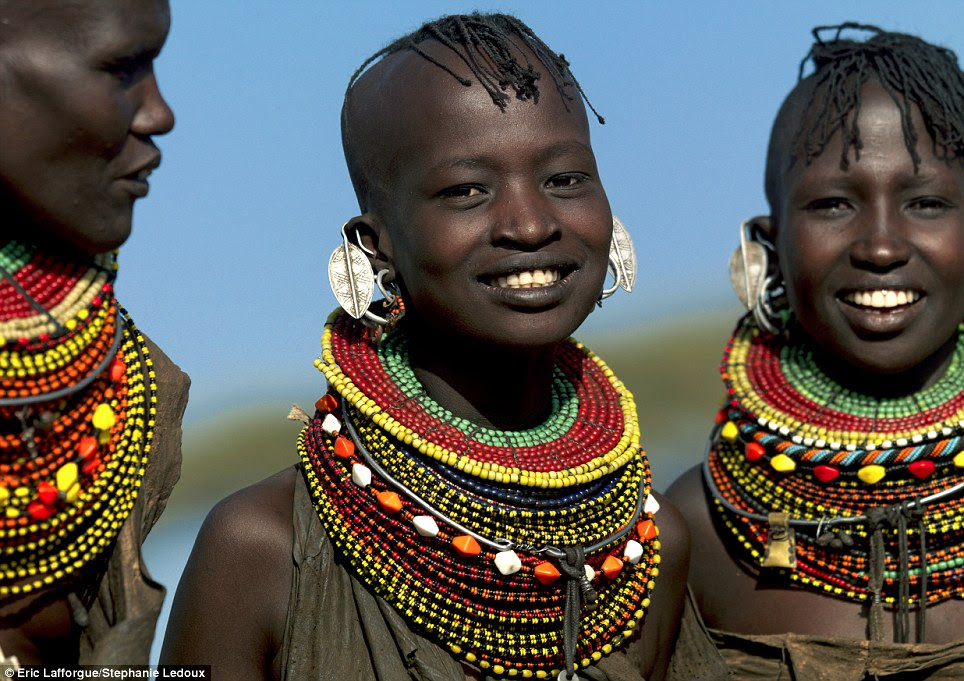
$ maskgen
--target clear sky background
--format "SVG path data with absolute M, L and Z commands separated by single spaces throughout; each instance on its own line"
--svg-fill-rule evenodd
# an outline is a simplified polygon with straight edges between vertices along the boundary
M 161 86 L 178 119 L 174 132 L 159 140 L 165 162 L 153 176 L 150 196 L 136 206 L 134 235 L 121 252 L 120 296 L 137 321 L 193 378 L 189 424 L 239 406 L 271 402 L 311 404 L 323 381 L 312 365 L 324 319 L 335 304 L 327 285 L 326 265 L 342 223 L 357 212 L 340 147 L 338 115 L 347 78 L 366 57 L 393 38 L 440 14 L 478 9 L 516 13 L 552 47 L 567 56 L 578 79 L 607 122 L 592 129 L 594 147 L 610 201 L 635 238 L 639 260 L 637 291 L 617 294 L 586 323 L 591 331 L 627 331 L 671 317 L 734 305 L 725 270 L 742 219 L 766 211 L 762 188 L 764 152 L 771 121 L 783 97 L 796 81 L 798 63 L 809 48 L 811 26 L 855 20 L 915 34 L 964 54 L 964 3 L 955 0 L 652 2 L 555 1 L 501 2 L 270 0 L 172 0 L 173 26 L 157 68 Z

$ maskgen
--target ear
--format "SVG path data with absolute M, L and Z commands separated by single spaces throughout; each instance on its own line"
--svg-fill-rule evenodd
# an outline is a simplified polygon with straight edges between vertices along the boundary
M 768 261 L 767 274 L 777 274 L 782 278 L 776 244 L 778 232 L 778 222 L 771 216 L 756 216 L 747 221 L 747 228 L 751 239 L 762 243 L 767 247 Z
M 775 221 L 769 216 L 756 216 L 746 221 L 747 228 L 749 232 L 749 237 L 758 241 L 762 241 L 769 246 L 775 246 Z
M 373 271 L 377 273 L 384 269 L 390 270 L 386 281 L 395 280 L 395 272 L 393 260 L 393 251 L 391 238 L 388 230 L 380 220 L 369 211 L 364 214 L 353 218 L 345 225 L 345 231 L 350 242 L 360 245 L 371 263 Z

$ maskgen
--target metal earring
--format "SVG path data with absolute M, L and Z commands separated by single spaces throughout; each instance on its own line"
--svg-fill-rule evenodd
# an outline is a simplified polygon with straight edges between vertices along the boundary
M 630 235 L 624 224 L 616 216 L 612 216 L 613 230 L 609 253 L 608 270 L 615 281 L 611 287 L 602 289 L 596 304 L 601 305 L 602 301 L 614 294 L 620 287 L 630 293 L 634 286 L 637 269 L 637 261 L 634 246 Z
M 375 252 L 365 246 L 356 231 L 357 244 L 350 242 L 346 230 L 348 223 L 342 226 L 342 244 L 333 251 L 328 264 L 328 278 L 333 293 L 340 306 L 355 319 L 363 318 L 379 326 L 387 325 L 390 320 L 377 315 L 370 311 L 376 285 L 390 308 L 395 303 L 397 296 L 391 283 L 387 284 L 383 280 L 389 273 L 389 269 L 381 269 L 375 275 L 368 258 L 375 256 Z
M 779 334 L 785 328 L 786 322 L 775 308 L 775 301 L 780 298 L 784 290 L 783 282 L 779 273 L 769 273 L 772 247 L 754 228 L 754 219 L 743 221 L 740 227 L 740 245 L 730 257 L 729 270 L 731 283 L 740 301 L 746 309 L 752 312 L 759 327 L 771 334 Z

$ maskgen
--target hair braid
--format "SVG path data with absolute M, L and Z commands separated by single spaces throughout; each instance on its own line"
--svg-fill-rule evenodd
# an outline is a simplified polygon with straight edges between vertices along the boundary
M 912 109 L 916 106 L 920 111 L 924 125 L 931 138 L 934 155 L 947 162 L 957 159 L 964 165 L 964 76 L 953 51 L 926 42 L 912 35 L 884 31 L 874 26 L 848 22 L 835 26 L 821 26 L 813 29 L 814 44 L 801 63 L 799 76 L 802 81 L 807 62 L 812 61 L 816 70 L 811 78 L 815 79 L 805 108 L 813 114 L 797 133 L 792 148 L 801 150 L 807 163 L 822 153 L 836 132 L 842 133 L 841 168 L 846 170 L 851 147 L 858 159 L 862 147 L 858 122 L 861 103 L 861 88 L 874 75 L 894 100 L 900 111 L 904 140 L 916 171 L 921 161 L 917 146 L 919 135 L 912 121 Z M 842 37 L 843 33 L 852 30 L 872 32 L 870 39 L 862 41 Z M 833 30 L 833 36 L 825 40 L 821 34 Z
M 558 94 L 567 102 L 574 98 L 564 89 L 570 85 L 574 87 L 601 124 L 605 120 L 593 106 L 571 71 L 564 55 L 555 53 L 523 22 L 515 17 L 501 13 L 486 14 L 476 13 L 445 16 L 425 24 L 415 31 L 399 38 L 367 58 L 350 78 L 346 94 L 346 98 L 356 80 L 372 64 L 384 57 L 407 49 L 411 50 L 448 73 L 464 86 L 471 86 L 471 80 L 462 77 L 421 49 L 420 44 L 427 40 L 435 40 L 458 55 L 500 109 L 505 110 L 510 100 L 507 91 L 512 89 L 517 99 L 538 102 L 539 92 L 538 84 L 539 74 L 528 60 L 525 48 L 533 53 L 550 76 Z

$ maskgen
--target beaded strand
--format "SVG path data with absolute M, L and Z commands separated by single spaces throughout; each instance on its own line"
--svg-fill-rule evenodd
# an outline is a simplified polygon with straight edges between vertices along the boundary
M 796 528 L 796 568 L 787 572 L 790 579 L 807 587 L 861 603 L 872 599 L 869 536 L 879 530 L 884 540 L 884 579 L 881 601 L 895 607 L 902 604 L 898 594 L 902 578 L 911 587 L 908 604 L 919 605 L 922 570 L 926 570 L 926 602 L 933 603 L 964 595 L 964 362 L 964 328 L 959 329 L 957 346 L 945 375 L 932 387 L 906 397 L 885 400 L 846 391 L 821 372 L 808 349 L 760 333 L 751 319 L 744 318 L 726 348 L 721 372 L 729 398 L 720 412 L 704 470 L 714 496 L 714 507 L 733 537 L 754 562 L 761 562 L 768 543 L 767 523 L 760 519 L 772 512 L 786 512 Z M 923 506 L 921 526 L 926 538 L 926 553 L 921 554 L 919 530 L 912 525 L 903 531 L 911 549 L 903 572 L 898 557 L 901 531 L 895 527 L 871 528 L 866 519 L 868 510 L 909 508 Z
M 575 342 L 567 346 L 556 370 L 553 411 L 545 426 L 522 434 L 482 429 L 460 421 L 431 401 L 412 377 L 402 332 L 390 332 L 375 349 L 364 337 L 361 324 L 333 314 L 323 337 L 323 360 L 315 364 L 329 379 L 331 392 L 319 399 L 315 416 L 300 435 L 298 445 L 306 481 L 316 509 L 330 539 L 365 584 L 392 605 L 415 628 L 431 636 L 464 661 L 496 675 L 547 679 L 563 669 L 562 630 L 567 594 L 556 547 L 587 546 L 584 584 L 596 594 L 596 608 L 581 611 L 576 655 L 577 668 L 591 665 L 633 636 L 645 614 L 659 570 L 660 539 L 652 516 L 658 507 L 650 496 L 650 470 L 638 443 L 636 416 L 631 397 L 601 361 Z M 597 438 L 573 441 L 573 432 L 596 434 Z M 605 399 L 619 410 L 588 403 Z M 438 515 L 433 517 L 415 498 L 431 505 Z M 391 481 L 379 477 L 377 470 L 390 471 Z
M 156 385 L 145 341 L 112 294 L 117 262 L 114 254 L 95 256 L 92 262 L 61 261 L 23 244 L 9 242 L 0 249 L 0 420 L 0 432 L 0 597 L 21 595 L 57 584 L 83 570 L 109 549 L 133 506 L 148 457 L 156 412 Z

